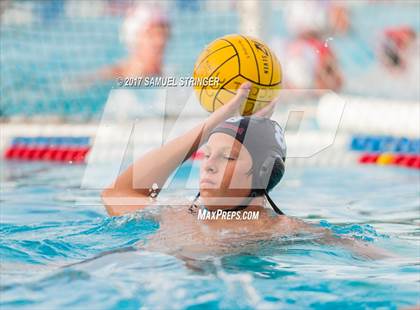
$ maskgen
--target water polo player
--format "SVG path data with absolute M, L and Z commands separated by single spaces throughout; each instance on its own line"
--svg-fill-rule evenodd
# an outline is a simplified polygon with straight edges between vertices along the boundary
M 158 218 L 160 225 L 158 233 L 150 238 L 149 247 L 156 249 L 176 249 L 184 254 L 199 251 L 205 251 L 206 245 L 213 251 L 226 245 L 225 232 L 238 233 L 245 239 L 255 240 L 271 238 L 277 235 L 291 235 L 304 232 L 319 233 L 323 242 L 334 243 L 349 246 L 358 253 L 372 257 L 379 253 L 366 244 L 357 243 L 353 240 L 344 240 L 333 237 L 328 230 L 306 223 L 301 220 L 284 215 L 267 194 L 280 182 L 285 170 L 286 150 L 282 128 L 274 121 L 269 119 L 277 102 L 273 102 L 250 117 L 233 117 L 247 98 L 250 88 L 250 84 L 243 84 L 232 101 L 213 112 L 204 122 L 182 135 L 158 148 L 147 153 L 137 160 L 118 177 L 112 186 L 101 193 L 108 212 L 111 216 L 118 216 L 145 208 L 152 203 L 139 203 L 123 204 L 118 200 L 135 202 L 137 197 L 147 202 L 151 195 L 158 195 L 160 190 L 153 187 L 156 183 L 160 189 L 175 169 L 203 144 L 205 157 L 201 163 L 199 192 L 195 200 L 187 206 L 162 208 Z M 229 213 L 236 216 L 200 219 L 199 214 L 222 211 L 224 214 Z M 258 216 L 252 220 L 241 217 L 246 212 L 257 212 Z

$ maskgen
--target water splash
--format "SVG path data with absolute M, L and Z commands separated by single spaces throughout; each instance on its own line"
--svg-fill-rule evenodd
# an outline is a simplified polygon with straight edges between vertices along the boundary
M 324 47 L 329 47 L 329 42 L 334 40 L 334 38 L 332 37 L 327 38 L 324 42 Z
M 325 220 L 320 220 L 320 226 L 326 228 L 330 229 L 335 234 L 348 236 L 365 241 L 371 242 L 377 239 L 382 238 L 389 238 L 389 236 L 385 234 L 378 233 L 372 225 L 366 224 L 361 225 L 361 224 L 339 225 L 334 225 Z

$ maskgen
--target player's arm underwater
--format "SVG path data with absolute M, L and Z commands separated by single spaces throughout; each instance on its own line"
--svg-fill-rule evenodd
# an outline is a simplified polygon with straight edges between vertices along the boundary
M 361 257 L 376 260 L 374 259 L 378 259 L 395 258 L 395 256 L 385 250 L 371 244 L 351 238 L 347 237 L 342 237 L 333 234 L 330 230 L 326 230 L 322 229 L 322 237 L 317 241 L 320 243 L 326 245 L 338 246 L 346 249 L 358 256 Z M 314 229 L 319 231 L 319 228 Z
M 340 246 L 349 250 L 356 255 L 362 257 L 375 260 L 378 259 L 395 258 L 395 256 L 385 250 L 373 245 L 366 242 L 361 241 L 350 238 L 331 237 L 326 240 L 327 244 L 336 245 Z
M 315 224 L 309 223 L 297 218 L 290 217 L 288 218 L 293 218 L 294 225 L 293 230 L 299 233 L 308 233 L 316 236 L 315 243 L 327 246 L 340 247 L 345 249 L 357 256 L 373 260 L 395 258 L 396 256 L 389 252 L 370 243 L 355 239 L 348 236 L 341 236 L 333 233 L 330 229 L 321 227 Z
M 251 85 L 250 83 L 244 83 L 239 89 L 236 96 L 229 102 L 212 113 L 206 120 L 182 135 L 172 140 L 160 147 L 148 152 L 138 159 L 130 166 L 107 188 L 101 194 L 102 199 L 110 216 L 118 216 L 139 210 L 150 204 L 149 199 L 153 191 L 155 197 L 168 178 L 174 170 L 194 152 L 198 149 L 212 129 L 222 122 L 236 114 L 241 106 L 245 101 L 248 95 Z M 273 111 L 274 102 L 255 114 L 262 116 Z

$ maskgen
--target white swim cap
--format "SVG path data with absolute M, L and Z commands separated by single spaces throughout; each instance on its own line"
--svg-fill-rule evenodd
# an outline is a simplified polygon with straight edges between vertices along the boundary
M 134 9 L 130 11 L 125 20 L 121 28 L 120 33 L 120 37 L 121 41 L 125 43 L 128 48 L 132 48 L 135 44 L 137 36 L 140 30 L 144 29 L 148 26 L 155 23 L 165 24 L 169 25 L 169 17 L 166 11 L 161 7 L 157 5 L 153 5 L 139 4 Z
M 284 16 L 285 23 L 288 30 L 291 34 L 295 35 L 299 35 L 310 32 L 315 33 L 321 34 L 327 31 L 329 26 L 328 17 L 328 7 L 324 4 L 319 1 L 312 0 L 310 1 L 299 1 L 289 2 L 285 5 Z

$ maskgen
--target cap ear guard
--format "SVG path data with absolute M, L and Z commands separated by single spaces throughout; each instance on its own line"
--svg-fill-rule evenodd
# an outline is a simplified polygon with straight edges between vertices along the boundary
M 280 215 L 285 215 L 277 206 L 268 194 L 269 191 L 276 186 L 283 176 L 285 170 L 284 159 L 274 152 L 272 152 L 265 160 L 259 169 L 258 176 L 255 182 L 256 188 L 250 192 L 257 193 L 261 195 L 265 195 L 268 201 L 275 212 Z
M 284 164 L 284 160 L 278 154 L 273 152 L 267 157 L 260 167 L 259 171 L 255 174 L 253 188 L 259 190 L 265 190 L 269 191 L 274 188 L 281 179 L 284 173 L 285 169 Z
M 281 180 L 282 179 L 285 172 L 285 158 L 283 158 L 277 155 L 274 160 L 273 166 L 271 166 L 272 171 L 268 171 L 269 176 L 268 181 L 269 179 L 266 189 L 267 191 L 271 191 Z

